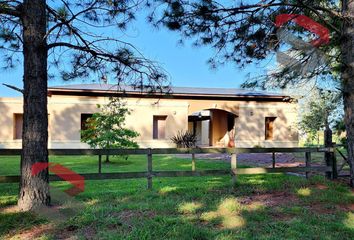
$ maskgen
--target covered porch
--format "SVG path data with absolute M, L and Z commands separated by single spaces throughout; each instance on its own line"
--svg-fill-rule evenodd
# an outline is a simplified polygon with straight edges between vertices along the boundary
M 196 135 L 197 141 L 197 146 L 202 147 L 234 147 L 235 143 L 236 125 L 237 115 L 231 112 L 225 110 L 217 109 L 207 109 L 205 110 L 197 111 L 188 116 L 188 130 Z

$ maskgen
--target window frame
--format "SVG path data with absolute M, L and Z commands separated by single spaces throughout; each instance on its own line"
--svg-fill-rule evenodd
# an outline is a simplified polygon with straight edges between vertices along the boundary
M 167 131 L 167 115 L 153 115 L 153 123 L 152 136 L 153 140 L 166 140 L 167 138 L 166 129 Z M 158 123 L 159 121 L 163 121 L 165 122 L 163 134 L 165 136 L 160 136 L 160 128 Z
M 265 133 L 264 131 L 265 136 L 266 137 L 264 137 L 266 141 L 270 141 L 274 140 L 274 124 L 275 122 L 277 117 L 265 117 Z
M 13 116 L 13 140 L 22 140 L 23 123 L 23 113 L 14 113 Z M 17 121 L 17 116 L 21 116 L 22 120 L 22 126 L 20 126 L 21 130 L 20 133 L 20 137 L 17 136 L 17 126 L 18 128 Z
M 82 135 L 81 131 L 84 130 L 88 129 L 87 128 L 84 123 L 86 123 L 87 119 L 93 116 L 93 113 L 81 113 L 80 116 L 80 139 L 82 139 Z M 84 119 L 83 116 L 86 116 Z M 84 120 L 86 121 L 83 121 Z

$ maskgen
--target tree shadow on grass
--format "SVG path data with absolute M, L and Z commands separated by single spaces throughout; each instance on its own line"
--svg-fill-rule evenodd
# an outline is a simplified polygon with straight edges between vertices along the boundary
M 7 184 L 0 184 L 0 209 L 7 206 L 14 205 L 17 203 L 17 199 L 18 187 L 19 187 L 18 183 L 11 183 Z
M 280 239 L 306 239 L 315 237 L 330 239 L 354 239 L 354 227 L 351 221 L 353 217 L 351 212 L 340 207 L 340 205 L 354 200 L 349 189 L 341 185 L 337 185 L 319 178 L 307 181 L 297 177 L 273 174 L 275 175 L 241 176 L 235 190 L 230 190 L 230 177 L 154 179 L 154 191 L 142 190 L 128 194 L 124 193 L 113 198 L 108 195 L 99 197 L 87 212 L 70 223 L 75 225 L 77 230 L 71 234 L 79 235 L 88 230 L 86 226 L 90 226 L 90 232 L 94 232 L 96 238 L 139 239 Z M 322 211 L 329 205 L 335 206 L 329 211 Z M 327 186 L 327 188 L 318 188 L 318 184 Z M 311 189 L 310 193 L 306 192 L 306 188 Z M 327 205 L 323 203 L 327 200 Z
M 345 186 L 318 178 L 307 180 L 296 177 L 279 174 L 269 174 L 267 175 L 240 176 L 234 190 L 230 188 L 230 177 L 159 178 L 155 178 L 152 191 L 146 190 L 146 180 L 87 181 L 87 191 L 77 197 L 86 203 L 87 207 L 83 212 L 63 225 L 59 227 L 53 237 L 68 236 L 83 236 L 87 238 L 114 239 L 280 239 L 309 239 L 313 238 L 324 239 L 354 239 L 353 213 L 342 206 L 354 202 L 352 192 Z
M 12 235 L 11 232 L 15 232 L 16 233 L 24 231 L 30 229 L 35 226 L 37 226 L 45 222 L 45 220 L 39 218 L 32 214 L 28 212 L 9 212 L 1 211 L 0 214 L 0 239 L 6 239 L 7 234 L 8 235 Z

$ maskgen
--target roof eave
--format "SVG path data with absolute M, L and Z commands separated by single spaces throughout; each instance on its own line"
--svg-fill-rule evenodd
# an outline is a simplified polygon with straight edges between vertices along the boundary
M 78 89 L 56 88 L 48 88 L 48 95 L 55 95 L 61 93 L 65 93 L 66 96 L 70 93 L 84 95 L 86 92 L 89 96 L 94 94 L 105 95 L 119 94 L 127 96 L 150 97 L 159 97 L 157 98 L 166 97 L 184 97 L 189 98 L 193 97 L 216 98 L 225 98 L 236 99 L 240 98 L 259 99 L 270 99 L 268 100 L 275 99 L 279 100 L 290 99 L 286 101 L 290 101 L 292 99 L 290 96 L 284 95 L 251 95 L 233 94 L 235 95 L 227 94 L 205 94 L 191 93 L 187 94 L 183 93 L 159 93 L 155 92 L 151 93 L 132 91 L 128 91 L 104 90 Z

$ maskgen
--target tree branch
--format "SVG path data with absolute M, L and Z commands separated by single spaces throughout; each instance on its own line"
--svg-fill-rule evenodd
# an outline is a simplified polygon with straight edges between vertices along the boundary
M 1 14 L 5 15 L 9 15 L 15 17 L 21 17 L 21 11 L 19 10 L 20 6 L 19 4 L 16 8 L 14 8 L 11 6 L 7 4 L 3 3 L 0 2 L 0 16 Z
M 14 86 L 7 84 L 3 83 L 2 85 L 3 85 L 11 89 L 19 92 L 23 94 L 24 92 L 24 90 Z
M 91 6 L 75 14 L 71 11 L 68 5 L 64 3 L 65 5 L 69 10 L 72 14 L 73 15 L 69 18 L 71 19 L 64 19 L 59 16 L 58 15 L 55 11 L 55 10 L 50 7 L 47 4 L 47 9 L 49 13 L 53 14 L 59 21 L 60 22 L 56 24 L 47 31 L 46 37 L 50 35 L 49 34 L 57 28 L 62 26 L 65 25 L 69 27 L 67 28 L 72 28 L 70 25 L 71 22 L 77 19 L 78 16 L 92 10 L 95 5 L 96 5 L 97 1 L 94 1 L 91 5 Z
M 51 8 L 47 5 L 47 8 L 48 12 L 49 12 L 55 16 L 60 20 L 62 24 L 68 27 L 68 29 L 70 29 L 74 35 L 78 37 L 87 48 L 89 49 L 89 47 L 87 41 L 78 33 L 77 29 L 71 26 L 70 23 L 71 22 L 68 22 L 59 17 L 55 10 Z
M 297 0 L 297 4 L 285 2 L 280 2 L 274 3 L 274 1 L 270 1 L 269 3 L 263 3 L 265 2 L 260 3 L 244 5 L 238 6 L 240 7 L 228 8 L 220 8 L 216 11 L 235 11 L 235 12 L 252 9 L 255 11 L 260 8 L 280 7 L 283 6 L 296 7 L 303 8 L 307 8 L 312 11 L 314 8 L 310 6 L 303 3 L 303 1 Z M 329 13 L 331 15 L 337 17 L 342 17 L 341 13 L 320 6 L 316 6 L 315 9 L 318 10 Z
M 88 46 L 83 46 L 75 45 L 70 43 L 64 42 L 55 42 L 57 43 L 48 44 L 47 48 L 48 50 L 52 48 L 59 47 L 65 47 L 69 48 L 86 52 L 91 54 L 95 56 L 99 56 L 111 58 L 116 58 L 114 55 L 106 53 L 101 53 L 92 49 Z
M 57 43 L 52 43 L 47 46 L 48 50 L 57 47 L 65 47 L 76 50 L 82 51 L 86 53 L 90 54 L 95 58 L 103 60 L 109 62 L 116 62 L 122 64 L 133 71 L 139 74 L 145 74 L 133 65 L 137 64 L 142 67 L 145 67 L 150 68 L 146 65 L 144 65 L 144 61 L 148 62 L 148 60 L 144 59 L 145 58 L 135 60 L 138 62 L 132 63 L 126 62 L 126 59 L 123 59 L 118 55 L 113 54 L 101 51 L 98 49 L 94 49 L 89 46 L 89 45 L 85 46 L 75 45 L 70 43 L 64 42 L 55 42 Z

